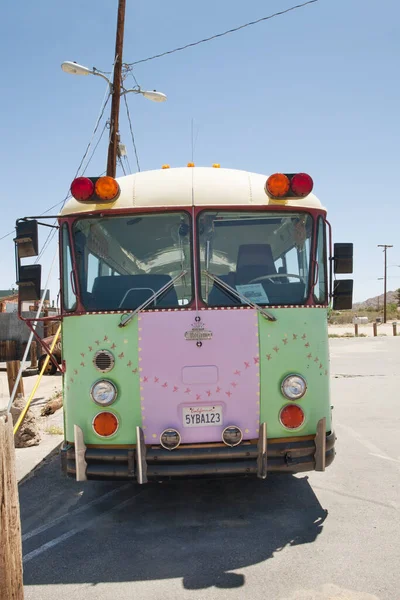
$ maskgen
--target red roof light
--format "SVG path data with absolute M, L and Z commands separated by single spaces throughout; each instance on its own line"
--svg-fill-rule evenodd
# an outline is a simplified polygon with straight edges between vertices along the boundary
M 71 187 L 71 193 L 74 198 L 79 201 L 86 201 L 90 199 L 94 192 L 94 183 L 89 178 L 85 177 L 78 177 L 72 182 Z
M 313 187 L 313 181 L 311 177 L 307 174 L 303 173 L 298 173 L 293 176 L 291 180 L 291 190 L 295 196 L 300 197 L 304 197 L 308 195 L 312 191 Z

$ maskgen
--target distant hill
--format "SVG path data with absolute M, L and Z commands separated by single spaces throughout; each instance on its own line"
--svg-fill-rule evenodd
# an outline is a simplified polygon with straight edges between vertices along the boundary
M 383 294 L 378 296 L 368 299 L 363 302 L 359 303 L 353 303 L 353 310 L 357 310 L 369 308 L 374 308 L 378 309 L 383 307 L 384 296 Z M 387 304 L 393 303 L 397 304 L 397 291 L 388 291 L 387 294 Z

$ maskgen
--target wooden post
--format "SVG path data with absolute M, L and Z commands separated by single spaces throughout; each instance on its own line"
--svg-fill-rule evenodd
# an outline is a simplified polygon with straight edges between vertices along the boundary
M 31 367 L 32 368 L 37 368 L 38 364 L 37 357 L 37 345 L 36 341 L 32 341 L 30 349 Z
M 355 337 L 358 337 L 359 333 L 358 328 L 358 323 L 355 323 L 354 328 L 355 326 Z
M 7 373 L 9 390 L 10 396 L 11 396 L 20 367 L 20 360 L 14 360 L 7 362 Z M 21 377 L 16 391 L 15 398 L 20 394 L 24 397 L 24 389 L 22 377 Z
M 377 324 L 375 321 L 373 324 L 373 334 L 375 338 L 377 335 Z
M 5 343 L 5 361 L 14 360 L 17 358 L 16 353 L 17 349 L 16 348 L 16 341 L 14 340 L 6 340 Z
M 24 600 L 23 579 L 21 529 L 18 490 L 15 466 L 15 455 L 12 416 L 3 412 L 0 415 L 0 496 L 2 500 L 0 506 L 0 600 Z
M 326 465 L 326 417 L 324 417 L 318 421 L 315 439 L 315 444 L 316 448 L 315 455 L 315 471 L 325 471 Z
M 396 336 L 397 336 L 397 322 L 393 322 L 392 324 L 393 330 L 393 335 Z

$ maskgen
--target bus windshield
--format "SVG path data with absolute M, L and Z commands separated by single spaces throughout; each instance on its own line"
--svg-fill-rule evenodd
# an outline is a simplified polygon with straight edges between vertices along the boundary
M 211 307 L 242 305 L 246 303 L 229 291 L 228 287 L 255 303 L 263 305 L 303 305 L 308 297 L 309 290 L 313 223 L 311 216 L 306 213 L 272 212 L 245 212 L 203 211 L 198 218 L 202 299 Z M 211 280 L 206 273 L 216 276 L 225 286 Z
M 135 310 L 175 277 L 186 271 L 185 275 L 150 304 L 150 308 L 176 308 L 190 303 L 192 299 L 191 232 L 190 215 L 184 212 L 170 212 L 162 214 L 155 213 L 138 215 L 82 218 L 73 225 L 73 235 L 79 284 L 83 305 L 87 311 L 110 310 Z M 64 289 L 68 284 L 68 274 L 64 273 Z
M 76 220 L 72 229 L 78 280 L 82 304 L 87 311 L 132 311 L 146 303 L 173 279 L 185 272 L 177 281 L 149 303 L 148 309 L 186 307 L 194 300 L 191 214 L 184 211 L 119 216 L 85 217 Z M 206 305 L 212 307 L 246 305 L 245 297 L 251 302 L 261 305 L 304 305 L 310 292 L 310 281 L 313 220 L 309 213 L 299 212 L 203 210 L 197 217 L 197 264 L 200 268 L 199 294 Z M 71 272 L 64 271 L 64 292 L 70 288 Z M 66 310 L 74 310 L 74 304 L 63 299 Z

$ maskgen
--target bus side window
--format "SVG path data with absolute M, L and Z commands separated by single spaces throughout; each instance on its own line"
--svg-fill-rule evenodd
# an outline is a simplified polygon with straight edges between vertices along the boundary
M 327 288 L 326 283 L 327 279 L 326 274 L 326 253 L 325 230 L 325 224 L 323 219 L 319 217 L 317 229 L 317 240 L 316 259 L 318 272 L 317 275 L 316 284 L 314 288 L 314 296 L 317 303 L 321 304 L 325 304 L 327 299 Z
M 67 224 L 64 223 L 62 231 L 62 249 L 63 271 L 63 304 L 66 311 L 73 311 L 76 307 L 76 296 L 73 288 L 72 277 L 73 279 L 72 260 L 69 233 Z

